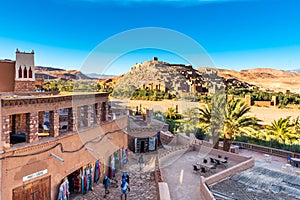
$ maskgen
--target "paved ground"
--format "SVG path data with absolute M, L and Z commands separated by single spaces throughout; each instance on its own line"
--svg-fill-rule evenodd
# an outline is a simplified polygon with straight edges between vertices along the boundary
M 255 160 L 255 166 L 262 167 L 264 167 L 268 169 L 272 169 L 273 170 L 282 172 L 283 171 L 287 171 L 284 169 L 287 162 L 287 158 L 277 157 L 279 156 L 273 156 L 262 153 L 252 151 L 244 149 L 242 150 L 240 150 L 239 155 L 250 157 L 251 155 Z M 297 174 L 295 173 L 298 171 L 300 171 L 300 168 L 292 167 L 289 173 Z
M 186 152 L 185 154 L 181 154 L 175 159 L 170 159 L 160 164 L 163 165 L 162 171 L 164 179 L 168 184 L 171 196 L 171 199 L 177 200 L 182 199 L 194 200 L 198 200 L 202 198 L 200 192 L 200 174 L 194 173 L 193 170 L 193 165 L 197 162 L 202 162 L 203 158 L 208 156 L 195 151 L 191 152 Z M 225 169 L 221 167 L 217 167 L 217 168 L 213 173 L 217 173 Z M 230 161 L 228 167 L 235 165 L 237 163 Z M 201 174 L 201 175 L 206 177 L 211 174 Z
M 151 168 L 152 161 L 156 154 L 152 154 L 144 155 L 145 162 L 151 164 L 146 166 L 142 172 L 139 171 L 139 166 L 137 161 L 139 156 L 140 155 L 131 153 L 130 155 L 128 164 L 126 164 L 123 170 L 127 171 L 130 177 L 130 181 L 131 189 L 127 197 L 128 200 L 156 200 L 157 198 L 156 186 L 155 182 L 154 175 L 151 170 L 147 170 Z M 120 200 L 120 196 L 121 192 L 120 187 L 122 174 L 120 172 L 116 174 L 115 180 L 118 180 L 118 188 L 110 187 L 110 192 L 104 199 L 104 188 L 102 184 L 94 185 L 94 190 L 89 192 L 84 195 L 80 194 L 71 196 L 71 199 L 76 200 L 116 200 Z

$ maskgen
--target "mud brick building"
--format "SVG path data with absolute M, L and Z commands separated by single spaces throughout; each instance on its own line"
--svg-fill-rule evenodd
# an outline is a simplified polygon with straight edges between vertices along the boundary
M 91 184 L 96 184 L 94 180 L 99 179 L 108 174 L 109 166 L 112 156 L 119 156 L 121 159 L 127 146 L 127 135 L 123 131 L 127 126 L 126 118 L 116 121 L 108 121 L 108 93 L 95 93 L 64 95 L 51 95 L 35 92 L 35 77 L 34 52 L 27 53 L 16 50 L 16 61 L 6 60 L 0 60 L 0 139 L 0 182 L 1 194 L 0 199 L 12 199 L 16 200 L 33 199 L 57 199 L 61 184 L 68 179 L 71 185 L 74 180 L 73 173 L 79 171 L 83 179 L 86 170 L 92 168 Z M 96 176 L 93 172 L 99 165 L 101 172 Z M 83 189 L 77 190 L 72 187 L 69 192 L 83 192 Z

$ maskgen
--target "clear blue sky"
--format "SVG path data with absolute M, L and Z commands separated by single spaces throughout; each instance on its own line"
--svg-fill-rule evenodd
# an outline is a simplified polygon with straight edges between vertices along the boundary
M 178 31 L 196 40 L 209 54 L 217 67 L 223 68 L 240 69 L 259 67 L 270 67 L 280 69 L 300 69 L 300 0 L 242 0 L 238 1 L 228 0 L 208 0 L 204 1 L 198 0 L 166 0 L 162 1 L 154 0 L 124 0 L 120 1 L 92 0 L 51 0 L 47 1 L 35 0 L 7 0 L 0 3 L 0 58 L 14 59 L 16 47 L 23 51 L 36 50 L 36 65 L 54 66 L 72 69 L 79 69 L 87 56 L 99 43 L 112 36 L 126 30 L 144 27 L 161 27 Z M 150 59 L 155 55 L 147 50 L 144 54 L 139 51 L 139 59 L 135 60 L 132 55 L 123 62 L 115 62 L 120 65 L 124 65 L 122 70 L 114 73 L 121 73 L 137 62 L 141 62 L 144 59 Z M 159 58 L 171 62 L 179 62 L 180 60 L 165 53 L 159 55 L 154 51 Z

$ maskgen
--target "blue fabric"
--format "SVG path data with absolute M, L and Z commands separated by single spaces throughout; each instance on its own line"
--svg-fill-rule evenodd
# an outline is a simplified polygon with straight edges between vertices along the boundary
M 110 178 L 107 177 L 107 179 L 105 185 L 105 186 L 106 191 L 109 187 L 111 181 Z
M 96 161 L 95 166 L 94 178 L 94 182 L 98 182 L 98 181 L 100 177 L 99 178 L 100 170 L 100 166 L 99 161 Z

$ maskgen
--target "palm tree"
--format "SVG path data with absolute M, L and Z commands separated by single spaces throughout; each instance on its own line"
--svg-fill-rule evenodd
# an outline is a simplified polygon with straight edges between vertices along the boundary
M 300 137 L 296 135 L 294 129 L 295 125 L 291 122 L 290 118 L 292 117 L 288 116 L 290 117 L 282 118 L 278 119 L 277 121 L 275 120 L 272 122 L 270 126 L 267 126 L 268 132 L 269 135 L 276 140 L 281 143 L 286 144 L 290 144 L 293 142 L 290 142 L 296 140 Z
M 202 127 L 204 131 L 208 131 L 209 127 L 210 127 L 211 117 L 211 105 L 209 104 L 205 104 L 203 107 L 199 108 L 199 121 L 202 125 Z
M 169 107 L 171 108 L 168 108 L 165 114 L 166 118 L 171 119 L 175 119 L 176 117 L 176 113 L 174 108 L 173 107 Z
M 201 125 L 203 130 L 209 133 L 212 137 L 214 148 L 218 149 L 219 143 L 219 137 L 222 132 L 222 128 L 224 123 L 225 111 L 226 99 L 226 95 L 222 93 L 216 93 L 212 98 L 211 104 L 206 104 L 201 108 L 199 110 L 199 121 Z
M 258 122 L 259 120 L 255 117 L 248 115 L 248 114 L 250 110 L 250 106 L 247 106 L 244 101 L 242 101 L 239 99 L 231 99 L 227 104 L 226 108 L 226 112 L 223 131 L 224 135 L 224 139 L 223 150 L 225 151 L 229 151 L 230 149 L 231 144 L 232 140 L 233 139 L 237 136 L 240 136 L 244 134 L 249 134 L 257 130 L 259 126 L 258 127 Z
M 300 116 L 297 116 L 292 122 L 292 124 L 294 128 L 294 130 L 297 131 L 295 132 L 299 134 L 300 132 Z
M 245 134 L 249 134 L 254 131 L 258 129 L 258 119 L 254 117 L 248 115 L 250 108 L 244 102 L 239 99 L 233 99 L 226 103 L 225 102 L 226 98 L 222 97 L 218 97 L 215 102 L 219 102 L 219 104 L 217 103 L 212 104 L 212 106 L 206 105 L 198 110 L 200 111 L 199 117 L 199 121 L 202 122 L 212 135 L 213 139 L 214 148 L 218 148 L 218 142 L 220 134 L 224 135 L 224 139 L 223 150 L 229 152 L 232 140 L 237 136 Z

